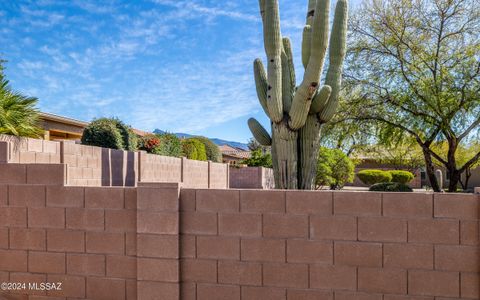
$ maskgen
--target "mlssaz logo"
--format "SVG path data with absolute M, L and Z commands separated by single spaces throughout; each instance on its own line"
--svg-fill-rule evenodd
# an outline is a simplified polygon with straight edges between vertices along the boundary
M 54 283 L 50 283 L 46 282 L 48 283 L 29 283 L 29 290 L 46 291 L 53 291 L 51 290 L 57 291 L 61 291 L 62 289 L 62 283 L 60 282 Z

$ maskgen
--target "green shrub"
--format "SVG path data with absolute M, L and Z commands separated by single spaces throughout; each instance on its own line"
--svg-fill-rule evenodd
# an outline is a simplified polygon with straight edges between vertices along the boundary
M 180 139 L 176 135 L 167 133 L 165 134 L 150 134 L 140 138 L 139 141 L 139 149 L 146 151 L 149 153 L 166 156 L 179 157 L 182 155 L 182 145 Z
M 115 149 L 133 151 L 137 149 L 137 137 L 130 127 L 118 119 L 114 118 L 101 118 L 93 121 L 85 128 L 82 137 L 82 144 Z
M 391 182 L 392 180 L 392 176 L 389 172 L 380 170 L 362 170 L 357 173 L 358 178 L 365 184 L 368 185 L 372 185 L 378 183 Z
M 394 192 L 413 192 L 412 188 L 405 184 L 397 182 L 386 182 L 382 183 L 378 183 L 371 186 L 369 190 L 372 191 Z
M 136 134 L 133 131 L 130 126 L 127 125 L 120 120 L 116 118 L 111 118 L 113 119 L 110 119 L 115 125 L 118 129 L 122 137 L 123 145 L 124 145 L 123 149 L 129 151 L 134 151 L 138 149 L 138 138 Z
M 166 134 L 158 135 L 158 136 L 160 140 L 160 144 L 158 148 L 158 154 L 166 156 L 178 157 L 182 156 L 182 145 L 181 141 L 177 136 L 173 134 L 165 133 Z
M 86 128 L 85 127 L 81 140 L 82 144 L 114 149 L 123 149 L 124 147 L 123 140 L 122 136 L 115 123 L 110 119 L 104 118 L 93 120 Z
M 182 151 L 183 155 L 189 159 L 195 160 L 206 161 L 207 159 L 205 147 L 205 145 L 197 139 L 195 138 L 190 138 L 182 141 Z
M 398 170 L 390 170 L 392 171 L 388 171 L 392 176 L 392 182 L 396 182 L 405 184 L 408 183 L 414 179 L 414 174 L 408 171 Z
M 319 154 L 317 166 L 317 174 L 315 180 L 316 186 L 328 186 L 332 189 L 341 189 L 347 182 L 353 182 L 355 165 L 350 158 L 340 150 L 321 147 Z
M 208 138 L 199 136 L 194 138 L 198 140 L 204 144 L 206 152 L 207 160 L 220 163 L 222 162 L 222 155 L 220 150 L 216 144 L 215 144 L 209 139 Z
M 251 157 L 242 161 L 242 164 L 245 164 L 250 167 L 259 167 L 272 168 L 272 158 L 270 153 L 263 153 L 262 149 L 256 149 L 251 152 Z

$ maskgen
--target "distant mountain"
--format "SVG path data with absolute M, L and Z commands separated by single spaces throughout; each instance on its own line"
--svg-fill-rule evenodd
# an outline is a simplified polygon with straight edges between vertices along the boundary
M 233 141 L 229 141 L 216 138 L 210 138 L 211 141 L 217 145 L 220 146 L 224 145 L 228 145 L 232 147 L 244 149 L 244 150 L 248 150 L 248 146 L 247 144 Z M 174 133 L 177 137 L 182 138 L 189 138 L 197 136 L 185 133 Z M 158 134 L 162 134 L 166 133 L 166 132 L 159 129 L 154 129 L 154 133 Z

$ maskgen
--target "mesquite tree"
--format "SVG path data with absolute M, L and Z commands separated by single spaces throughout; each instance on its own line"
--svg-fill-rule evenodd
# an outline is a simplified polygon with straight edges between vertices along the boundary
M 434 191 L 438 192 L 442 190 L 436 179 L 435 169 L 439 167 L 445 170 L 444 176 L 448 176 L 448 190 L 456 193 L 462 174 L 480 162 L 480 148 L 459 160 L 459 151 L 479 139 L 480 131 L 480 0 L 365 0 L 352 18 L 349 46 L 347 82 L 356 86 L 360 96 L 349 97 L 349 110 L 346 115 L 357 121 L 369 121 L 379 126 L 380 140 L 384 142 L 396 142 L 404 138 L 413 138 L 421 149 L 424 157 L 426 174 Z M 436 149 L 439 142 L 446 143 L 446 149 Z
M 341 83 L 342 65 L 345 58 L 347 25 L 348 4 L 346 0 L 338 0 L 335 13 L 329 48 L 329 64 L 324 86 L 319 87 L 329 41 L 329 30 L 330 0 L 309 0 L 306 25 L 303 32 L 302 59 L 305 71 L 302 83 L 297 88 L 290 39 L 281 37 L 278 0 L 259 0 L 264 32 L 264 43 L 268 64 L 266 73 L 261 59 L 255 59 L 254 68 L 257 94 L 262 107 L 271 121 L 272 136 L 254 119 L 249 119 L 248 125 L 257 141 L 264 146 L 271 146 L 276 189 L 313 189 L 320 143 L 320 132 L 322 125 L 329 121 L 336 111 Z

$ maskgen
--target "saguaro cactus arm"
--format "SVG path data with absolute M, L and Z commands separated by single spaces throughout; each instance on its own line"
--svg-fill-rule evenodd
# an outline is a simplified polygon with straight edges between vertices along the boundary
M 319 116 L 320 120 L 325 123 L 329 121 L 333 116 L 338 106 L 338 101 L 342 78 L 342 70 L 346 52 L 347 21 L 348 17 L 348 4 L 347 0 L 338 0 L 335 11 L 335 17 L 331 37 L 329 53 L 329 68 L 327 72 L 325 84 L 330 86 L 332 90 L 329 100 Z
M 325 84 L 315 96 L 312 102 L 310 110 L 310 114 L 316 114 L 322 111 L 329 100 L 330 96 L 331 96 L 332 88 Z
M 282 72 L 281 55 L 283 47 L 283 43 L 280 30 L 280 25 L 278 0 L 265 0 L 264 38 L 265 50 L 267 55 L 268 63 L 267 71 L 268 75 L 267 100 L 267 104 L 270 117 L 275 124 L 282 121 L 283 117 L 282 84 Z
M 248 121 L 248 125 L 254 137 L 257 142 L 264 146 L 271 146 L 272 144 L 272 140 L 270 136 L 266 130 L 264 128 L 256 119 L 252 118 L 251 117 Z
M 329 15 L 330 7 L 330 0 L 317 0 L 313 18 L 310 56 L 307 68 L 306 68 L 303 80 L 296 93 L 292 103 L 292 107 L 289 113 L 290 118 L 289 127 L 295 130 L 299 129 L 304 126 L 310 109 L 311 102 L 318 88 L 321 74 L 325 58 L 326 51 L 328 44 Z
M 260 103 L 267 116 L 269 116 L 268 108 L 267 103 L 267 89 L 268 85 L 267 76 L 262 62 L 259 58 L 254 61 L 254 75 L 256 87 L 257 95 Z
M 293 96 L 294 96 L 296 84 L 295 72 L 293 60 L 293 56 L 290 39 L 288 38 L 283 38 L 283 49 L 281 59 L 282 57 L 282 87 L 283 109 L 287 113 L 290 109 Z
M 302 62 L 305 69 L 307 68 L 309 61 L 311 53 L 311 39 L 312 29 L 310 25 L 306 25 L 304 28 L 303 32 L 302 43 Z

